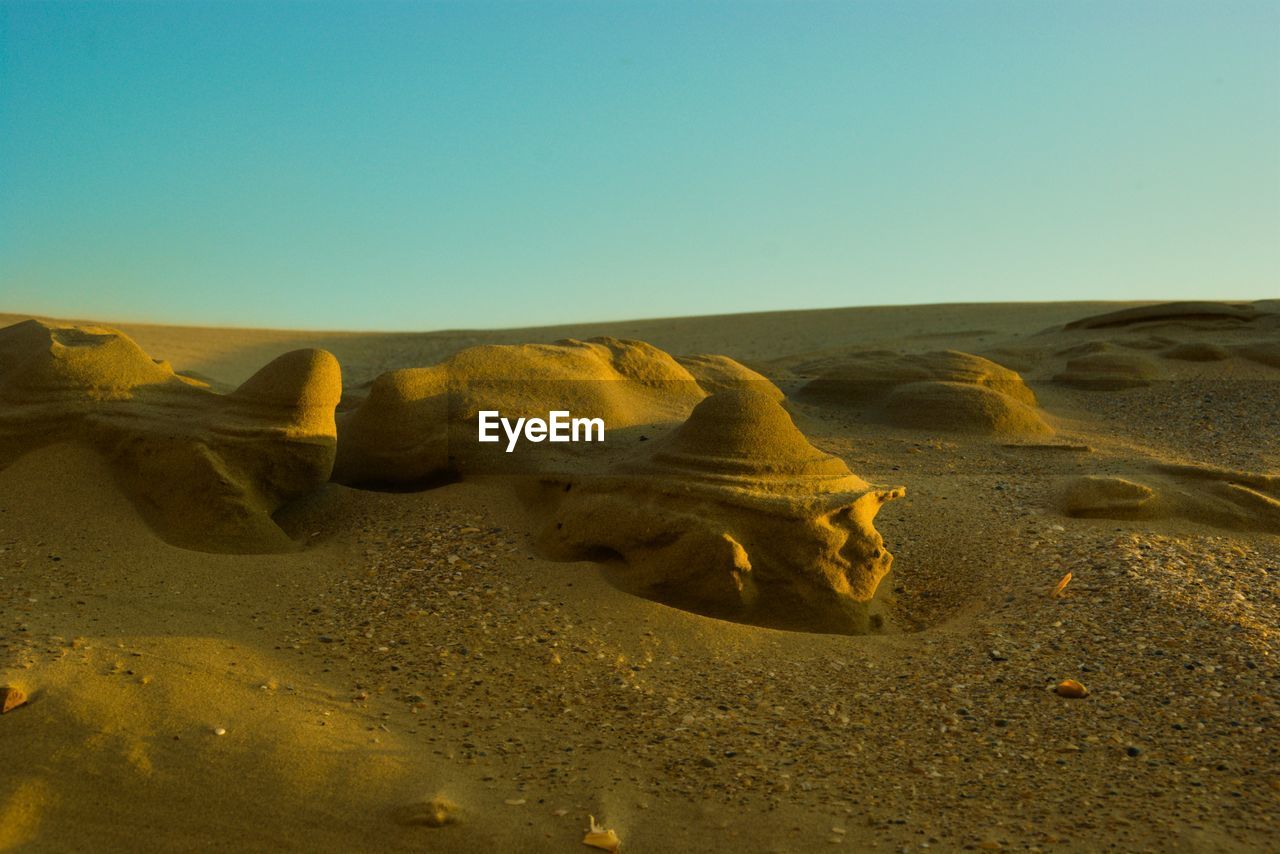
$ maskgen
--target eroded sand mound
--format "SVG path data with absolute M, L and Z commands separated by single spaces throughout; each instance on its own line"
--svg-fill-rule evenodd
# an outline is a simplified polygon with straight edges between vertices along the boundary
M 540 539 L 541 549 L 558 560 L 619 558 L 614 578 L 624 589 L 683 609 L 744 622 L 806 630 L 855 633 L 871 631 L 880 626 L 873 600 L 892 561 L 872 523 L 882 504 L 904 494 L 903 488 L 875 489 L 851 472 L 843 461 L 812 446 L 773 397 L 749 391 L 727 389 L 702 401 L 682 426 L 639 457 L 616 467 L 610 474 L 552 487 L 539 501 L 552 509 Z
M 1185 519 L 1227 529 L 1280 533 L 1280 475 L 1255 474 L 1201 466 L 1156 465 L 1149 471 L 1126 477 L 1094 475 L 1071 478 L 1064 483 L 1060 492 L 1060 507 L 1069 516 L 1130 520 Z
M 278 357 L 229 395 L 214 394 L 198 381 L 176 375 L 167 364 L 150 359 L 132 340 L 113 329 L 52 324 L 31 320 L 0 331 L 0 467 L 33 449 L 56 442 L 75 441 L 92 447 L 107 458 L 140 510 L 161 536 L 174 544 L 211 551 L 265 551 L 291 548 L 293 543 L 271 519 L 271 514 L 290 499 L 312 492 L 329 479 L 336 443 L 333 411 L 341 390 L 340 369 L 332 356 L 321 350 L 299 350 Z
M 379 375 L 372 383 L 368 396 L 358 407 L 338 415 L 338 445 L 332 479 L 338 482 L 357 485 L 409 484 L 445 475 L 449 471 L 448 370 L 442 366 L 396 370 Z
M 377 377 L 364 404 L 339 416 L 339 438 L 335 480 L 355 485 L 404 484 L 420 482 L 484 465 L 529 466 L 532 459 L 568 447 L 544 445 L 520 455 L 503 455 L 502 442 L 482 449 L 477 443 L 478 413 L 483 410 L 499 411 L 504 418 L 546 418 L 550 409 L 569 411 L 574 418 L 603 418 L 607 430 L 682 421 L 705 394 L 693 375 L 668 354 L 644 342 L 602 338 L 587 341 L 565 340 L 555 344 L 493 345 L 465 349 L 440 365 L 391 372 Z
M 782 401 L 785 396 L 767 377 L 726 356 L 718 355 L 700 354 L 691 356 L 678 356 L 677 360 L 695 379 L 701 388 L 709 394 L 730 389 L 747 389 L 772 397 L 776 400 Z
M 1084 389 L 1108 391 L 1148 386 L 1163 375 L 1154 361 L 1140 354 L 1120 350 L 1109 345 L 1100 345 L 1096 351 L 1067 360 L 1063 370 L 1054 376 L 1054 382 Z
M 1070 479 L 1062 488 L 1061 505 L 1064 512 L 1069 516 L 1131 519 L 1152 518 L 1156 515 L 1156 491 L 1151 487 L 1119 476 L 1087 475 Z
M 453 417 L 469 420 L 481 409 L 500 409 L 504 416 L 544 416 L 551 404 L 570 411 L 575 415 L 604 418 L 608 426 L 620 428 L 683 418 L 704 395 L 691 374 L 667 353 L 643 341 L 597 338 L 586 341 L 567 339 L 554 344 L 498 345 L 468 348 L 444 362 L 449 374 Z
M 1202 301 L 1185 301 L 1135 307 L 1091 316 L 1065 324 L 1063 328 L 1067 330 L 1141 326 L 1141 325 L 1174 323 L 1209 328 L 1218 328 L 1252 322 L 1268 313 L 1253 305 Z
M 867 407 L 882 421 L 901 427 L 1001 435 L 1022 433 L 1047 434 L 1054 432 L 1037 409 L 1035 395 L 1018 373 L 982 357 L 957 351 L 940 351 L 916 354 L 877 351 L 852 355 L 824 368 L 798 392 L 801 398 L 821 404 Z
M 1037 409 L 988 387 L 952 382 L 923 382 L 907 384 L 894 389 L 884 402 L 884 412 L 890 422 L 900 426 L 929 430 L 941 427 L 954 431 L 997 435 L 1054 433 Z

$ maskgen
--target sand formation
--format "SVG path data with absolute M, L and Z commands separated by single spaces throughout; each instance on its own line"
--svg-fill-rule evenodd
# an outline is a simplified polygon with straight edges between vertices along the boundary
M 1097 391 L 1111 391 L 1149 386 L 1163 374 L 1153 359 L 1106 342 L 1095 342 L 1082 348 L 1072 348 L 1076 353 L 1083 349 L 1084 353 L 1068 360 L 1062 371 L 1054 376 L 1054 382 L 1083 389 Z
M 478 411 L 497 410 L 505 417 L 546 417 L 549 408 L 571 411 L 574 417 L 603 417 L 609 431 L 683 421 L 709 390 L 740 386 L 768 389 L 780 399 L 781 393 L 765 378 L 724 356 L 697 356 L 681 362 L 645 342 L 597 337 L 588 341 L 564 340 L 554 344 L 490 345 L 465 349 L 439 365 L 388 372 L 375 379 L 368 398 L 356 408 L 339 416 L 339 440 L 334 479 L 347 484 L 370 486 L 420 483 L 470 472 L 548 471 L 563 463 L 563 455 L 577 452 L 573 447 L 542 445 L 516 455 L 504 454 L 499 446 L 479 446 L 476 441 Z
M 563 560 L 615 559 L 614 581 L 631 592 L 684 609 L 736 621 L 803 630 L 852 633 L 872 631 L 879 625 L 875 602 L 877 588 L 893 562 L 872 522 L 884 502 L 903 496 L 903 488 L 876 489 L 852 473 L 843 461 L 812 446 L 773 397 L 749 390 L 725 390 L 703 400 L 682 426 L 606 474 L 553 485 L 540 501 L 551 508 L 539 542 L 546 555 Z
M 1034 392 L 1025 384 L 1018 373 L 982 357 L 950 350 L 905 355 L 890 351 L 873 351 L 849 355 L 832 364 L 817 367 L 815 376 L 799 391 L 800 398 L 820 404 L 850 406 L 869 409 L 880 421 L 901 427 L 994 435 L 1025 434 L 1048 434 L 1053 432 L 1038 409 Z M 806 366 L 797 369 L 804 374 Z
M 1185 519 L 1232 530 L 1280 533 L 1280 475 L 1255 474 L 1202 466 L 1159 464 L 1141 473 L 1128 476 L 1093 475 L 1070 478 L 1062 485 L 1059 498 L 1062 509 L 1068 516 L 1130 520 Z
M 86 444 L 106 457 L 144 516 L 162 537 L 175 545 L 211 551 L 268 551 L 292 548 L 294 544 L 270 517 L 286 501 L 312 492 L 329 480 L 336 444 L 333 410 L 342 389 L 337 360 L 322 350 L 297 350 L 278 357 L 229 395 L 215 394 L 199 381 L 176 375 L 168 364 L 150 359 L 129 337 L 106 327 L 61 325 L 30 320 L 0 330 L 0 468 L 40 446 L 69 441 Z
M 690 372 L 701 388 L 709 394 L 730 389 L 746 389 L 755 391 L 781 401 L 785 396 L 781 390 L 765 376 L 724 355 L 701 354 L 690 356 L 676 356 L 677 361 Z
M 368 395 L 358 406 L 337 415 L 338 440 L 333 479 L 341 484 L 381 486 L 418 484 L 449 475 L 448 372 L 438 367 L 391 370 L 374 379 Z
M 1147 327 L 1158 324 L 1175 324 L 1190 325 L 1200 328 L 1231 328 L 1263 318 L 1271 314 L 1255 305 L 1204 301 L 1183 301 L 1141 306 L 1091 316 L 1065 324 L 1064 330 Z
M 1158 368 L 1147 359 L 1124 350 L 1149 350 L 1168 360 L 1191 362 L 1223 362 L 1235 356 L 1273 367 L 1280 367 L 1280 312 L 1276 311 L 1277 301 L 1259 301 L 1251 304 L 1204 302 L 1180 302 L 1137 307 L 1084 318 L 1064 325 L 1062 331 L 1080 334 L 1100 330 L 1120 336 L 1088 342 L 1078 364 L 1070 364 L 1056 379 L 1067 384 L 1109 390 L 1146 385 L 1159 374 Z M 1186 341 L 1183 335 L 1210 335 Z

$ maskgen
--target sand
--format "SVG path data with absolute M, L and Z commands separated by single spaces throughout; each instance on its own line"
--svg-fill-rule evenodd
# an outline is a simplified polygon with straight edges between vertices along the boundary
M 435 366 L 468 347 L 608 336 L 646 340 L 720 392 L 761 375 L 784 393 L 787 412 L 807 441 L 871 483 L 907 486 L 875 519 L 894 566 L 880 586 L 887 625 L 874 634 L 786 631 L 707 617 L 624 591 L 609 564 L 551 560 L 537 542 L 544 516 L 512 479 L 490 470 L 422 489 L 387 491 L 330 483 L 286 499 L 270 518 L 292 547 L 266 554 L 186 548 L 145 512 L 111 448 L 74 434 L 25 445 L 0 470 L 0 683 L 21 689 L 29 700 L 0 717 L 0 849 L 40 851 L 229 848 L 284 850 L 580 851 L 591 816 L 621 837 L 623 851 L 770 851 L 974 849 L 1262 851 L 1276 848 L 1279 794 L 1276 570 L 1280 548 L 1272 514 L 1280 456 L 1276 307 L 1167 309 L 1083 322 L 1134 305 L 1063 304 L 878 308 L 644 321 L 544 329 L 378 335 L 114 325 L 172 372 L 206 378 L 206 395 L 228 395 L 278 355 L 311 347 L 332 351 L 341 366 L 345 411 L 354 411 L 382 372 Z M 848 363 L 873 350 L 913 355 L 948 350 L 984 358 L 1020 375 L 1051 434 L 951 429 L 944 418 L 886 420 L 881 402 L 811 400 L 800 393 L 816 364 Z M 1092 353 L 1140 356 L 1143 385 L 1055 380 Z M 618 462 L 614 450 L 555 460 L 555 475 L 589 476 Z M 661 421 L 618 434 L 658 442 L 680 425 Z M 1066 678 L 1084 683 L 1090 696 L 1072 700 L 1050 690 Z M 268 408 L 322 400 L 295 388 Z M 272 468 L 246 465 L 242 477 L 258 483 Z M 447 800 L 449 822 L 426 821 Z

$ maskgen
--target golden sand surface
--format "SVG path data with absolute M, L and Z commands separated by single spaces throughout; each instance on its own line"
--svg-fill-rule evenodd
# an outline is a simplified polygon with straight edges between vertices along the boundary
M 112 325 L 184 377 L 147 375 L 142 410 L 113 410 L 111 441 L 99 437 L 100 410 L 49 398 L 28 418 L 30 388 L 0 369 L 0 540 L 0 683 L 24 692 L 27 701 L 0 716 L 0 850 L 580 851 L 591 818 L 618 834 L 624 851 L 1035 850 L 1265 851 L 1280 845 L 1280 670 L 1280 427 L 1280 333 L 1274 301 L 1257 305 L 1260 320 L 1194 312 L 1066 326 L 1136 304 L 1069 303 L 888 307 L 590 324 L 543 329 L 384 334 Z M 424 488 L 378 489 L 311 483 L 316 448 L 341 446 L 343 412 L 357 412 L 382 372 L 435 365 L 469 347 L 600 337 L 639 339 L 677 357 L 725 355 L 769 379 L 807 442 L 865 482 L 906 487 L 874 520 L 894 561 L 880 588 L 885 629 L 872 634 L 788 631 L 703 615 L 629 592 L 628 572 L 648 551 L 593 561 L 551 560 L 542 545 L 545 509 L 492 469 L 465 471 Z M 229 494 L 181 505 L 188 525 L 146 509 L 188 481 L 152 485 L 121 475 L 150 447 L 121 457 L 120 436 L 175 433 L 172 398 L 200 414 L 189 441 L 212 448 Z M 337 395 L 323 361 L 266 375 L 310 404 L 289 409 L 257 392 L 252 431 L 241 398 L 222 398 L 277 357 L 303 347 L 331 351 L 342 370 L 337 428 L 314 409 Z M 285 547 L 225 549 L 186 536 L 208 514 L 219 525 L 272 523 Z M 41 444 L 29 431 L 73 416 L 88 426 Z M 1054 689 L 1067 679 L 1085 686 L 1086 698 Z M 0 328 L 29 317 L 0 314 Z

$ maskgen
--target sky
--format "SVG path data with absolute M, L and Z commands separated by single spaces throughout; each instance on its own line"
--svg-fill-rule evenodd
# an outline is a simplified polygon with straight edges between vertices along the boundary
M 366 330 L 477 328 L 858 305 L 1026 300 L 1280 297 L 1280 3 L 1267 2 L 1055 2 L 974 0 L 869 2 L 306 2 L 34 3 L 0 0 L 0 310 L 112 321 Z

